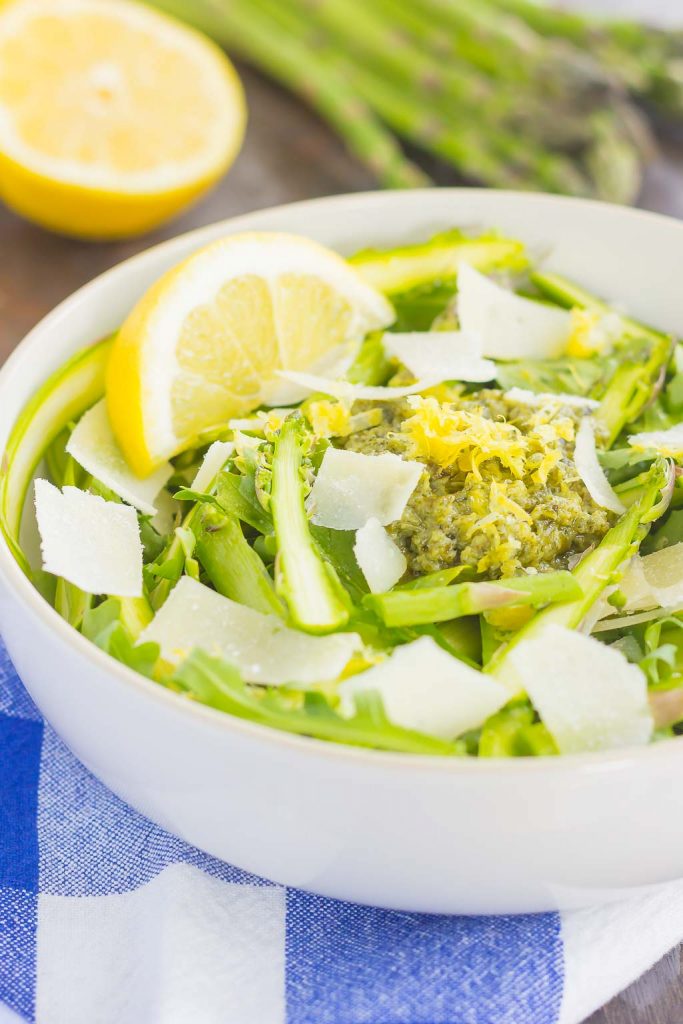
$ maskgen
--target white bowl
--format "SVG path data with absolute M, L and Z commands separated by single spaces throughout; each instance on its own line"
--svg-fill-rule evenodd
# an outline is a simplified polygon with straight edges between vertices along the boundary
M 543 759 L 479 760 L 416 757 L 348 748 L 271 731 L 186 701 L 115 662 L 68 626 L 24 577 L 5 544 L 0 542 L 0 629 L 21 678 L 40 709 L 84 764 L 126 801 L 164 827 L 210 853 L 267 878 L 329 896 L 387 907 L 426 912 L 507 913 L 547 910 L 603 902 L 683 875 L 683 739 L 616 753 Z M 0 451 L 19 412 L 40 383 L 78 349 L 114 330 L 143 291 L 168 267 L 218 236 L 243 230 L 282 230 L 303 233 L 347 253 L 366 245 L 385 245 L 425 238 L 437 230 L 456 225 L 497 227 L 548 253 L 547 264 L 663 329 L 681 327 L 680 275 L 683 264 L 683 224 L 660 216 L 595 203 L 541 195 L 443 189 L 336 197 L 262 211 L 184 235 L 129 260 L 90 283 L 60 305 L 29 334 L 0 372 Z

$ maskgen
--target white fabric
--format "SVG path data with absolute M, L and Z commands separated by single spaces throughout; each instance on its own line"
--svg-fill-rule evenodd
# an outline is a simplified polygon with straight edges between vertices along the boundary
M 640 895 L 606 906 L 562 913 L 562 935 L 564 944 L 565 976 L 564 994 L 558 1024 L 579 1024 L 651 967 L 683 939 L 683 880 L 647 890 Z
M 36 1010 L 36 1024 L 282 1024 L 284 1013 L 285 893 L 281 888 L 226 883 L 186 864 L 174 864 L 142 887 L 116 895 L 76 897 L 48 895 L 39 896 Z

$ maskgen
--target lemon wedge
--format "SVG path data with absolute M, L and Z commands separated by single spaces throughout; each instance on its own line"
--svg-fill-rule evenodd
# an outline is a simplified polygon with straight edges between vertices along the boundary
M 0 7 L 0 195 L 14 210 L 50 229 L 80 237 L 103 238 L 123 237 L 146 231 L 179 212 L 217 180 L 232 162 L 241 144 L 245 123 L 245 106 L 241 84 L 232 65 L 219 48 L 203 36 L 167 16 L 126 0 L 15 0 Z
M 131 467 L 142 477 L 150 473 L 167 458 L 195 444 L 200 434 L 275 399 L 277 371 L 311 368 L 341 349 L 350 348 L 369 331 L 385 327 L 395 318 L 392 305 L 337 254 L 308 239 L 282 233 L 251 233 L 226 237 L 199 250 L 156 282 L 132 311 L 115 340 L 108 369 L 106 398 L 113 431 Z

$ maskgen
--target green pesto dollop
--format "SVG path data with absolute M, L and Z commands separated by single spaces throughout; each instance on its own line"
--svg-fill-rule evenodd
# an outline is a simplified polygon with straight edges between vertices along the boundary
M 500 390 L 486 389 L 468 395 L 443 387 L 427 395 L 381 405 L 382 423 L 353 434 L 344 441 L 345 448 L 372 455 L 387 451 L 424 462 L 426 468 L 400 520 L 387 528 L 406 556 L 411 574 L 419 575 L 461 564 L 488 578 L 501 578 L 528 569 L 543 571 L 567 567 L 572 558 L 600 541 L 616 517 L 594 503 L 574 466 L 574 438 L 581 412 L 554 399 L 536 406 L 509 400 Z

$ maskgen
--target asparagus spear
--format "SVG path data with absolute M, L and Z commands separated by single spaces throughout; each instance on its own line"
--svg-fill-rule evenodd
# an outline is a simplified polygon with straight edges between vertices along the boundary
M 278 553 L 276 565 L 276 587 L 286 601 L 293 621 L 299 628 L 315 633 L 329 632 L 344 626 L 349 618 L 349 612 L 342 587 L 330 565 L 323 560 L 317 549 L 310 532 L 304 504 L 305 484 L 302 475 L 304 456 L 304 425 L 302 417 L 293 415 L 285 420 L 275 442 L 272 466 L 271 507 Z
M 513 577 L 497 582 L 474 582 L 444 586 L 397 590 L 387 593 L 366 596 L 363 603 L 376 611 L 388 627 L 400 627 L 443 622 L 493 609 L 511 606 L 525 606 L 538 607 L 551 603 L 575 600 L 581 596 L 581 589 L 574 576 L 568 570 Z
M 590 54 L 637 94 L 645 97 L 666 112 L 680 114 L 683 107 L 683 76 L 680 63 L 683 52 L 683 33 L 669 31 L 630 20 L 598 18 L 526 0 L 485 0 L 499 11 L 514 15 L 544 36 L 561 38 Z
M 536 634 L 548 624 L 553 623 L 572 629 L 577 629 L 598 598 L 636 551 L 649 530 L 651 523 L 664 513 L 669 502 L 673 477 L 673 466 L 664 459 L 658 459 L 651 467 L 639 498 L 605 535 L 599 545 L 582 560 L 572 572 L 582 595 L 563 604 L 552 605 L 538 612 L 507 644 L 500 647 L 487 664 L 486 671 L 501 677 L 508 672 L 507 655 L 516 644 Z
M 405 156 L 396 140 L 383 126 L 356 92 L 312 50 L 300 43 L 295 36 L 276 32 L 272 23 L 248 0 L 196 0 L 191 4 L 184 0 L 148 0 L 153 5 L 189 22 L 301 95 L 331 124 L 344 140 L 350 151 L 369 167 L 385 187 L 394 188 L 418 187 L 431 184 L 429 177 Z
M 469 62 L 442 69 L 420 51 L 420 37 L 409 32 L 396 53 L 390 25 L 386 31 L 378 0 L 371 10 L 354 0 L 353 19 L 339 0 L 329 0 L 322 6 L 334 10 L 336 31 L 347 33 L 352 22 L 356 47 L 362 35 L 361 61 L 342 51 L 336 38 L 323 31 L 319 12 L 307 10 L 303 19 L 301 1 L 245 0 L 199 0 L 191 6 L 183 0 L 156 0 L 156 6 L 184 17 L 309 100 L 343 137 L 349 147 L 372 169 L 384 186 L 407 187 L 428 181 L 422 172 L 409 162 L 382 121 L 400 135 L 451 164 L 468 177 L 501 187 L 537 188 L 626 201 L 633 200 L 639 181 L 639 140 L 644 132 L 630 130 L 636 114 L 629 108 L 625 119 L 620 106 L 607 111 L 605 100 L 597 101 L 601 117 L 595 120 L 570 103 L 545 116 L 549 93 L 529 87 L 522 102 L 519 88 L 501 88 L 510 76 L 494 82 Z M 556 142 L 556 126 L 572 124 L 586 144 L 577 159 L 552 145 L 544 146 L 532 137 L 541 124 Z
M 526 269 L 528 262 L 523 243 L 493 234 L 471 237 L 455 229 L 437 234 L 427 241 L 388 249 L 364 249 L 351 256 L 349 261 L 369 284 L 388 295 L 409 291 L 419 286 L 455 278 L 460 265 L 465 262 L 484 272 L 502 269 L 517 271 Z
M 610 447 L 627 424 L 635 420 L 651 400 L 658 383 L 662 380 L 671 356 L 674 342 L 672 338 L 630 317 L 622 316 L 621 320 L 624 327 L 626 337 L 634 340 L 643 339 L 643 344 L 631 359 L 627 358 L 619 364 L 601 400 L 601 404 L 595 415 L 598 433 L 605 443 L 605 447 Z M 608 305 L 590 293 L 559 275 L 543 273 L 533 273 L 532 280 L 545 295 L 567 308 L 577 307 L 600 313 L 607 313 L 611 309 Z
M 350 19 L 347 0 L 324 0 L 313 9 L 329 36 L 324 36 L 301 14 L 307 10 L 306 0 L 290 0 L 289 4 L 265 0 L 256 0 L 261 8 L 277 25 L 279 29 L 309 39 L 309 45 L 318 49 L 325 44 L 328 65 L 336 67 L 356 88 L 371 107 L 401 135 L 459 167 L 463 173 L 502 187 L 537 187 L 580 194 L 594 194 L 589 181 L 565 155 L 539 147 L 533 136 L 544 107 L 543 103 L 534 113 L 535 96 L 527 97 L 524 105 L 517 98 L 518 90 L 500 90 L 470 66 L 461 70 L 451 63 L 444 69 L 402 36 L 397 39 L 371 9 L 356 0 Z M 632 200 L 632 193 L 613 192 L 611 199 Z M 519 139 L 520 111 L 524 111 L 525 139 Z M 489 131 L 483 134 L 478 127 L 483 116 L 489 124 Z M 554 119 L 554 123 L 567 122 L 565 116 Z M 601 186 L 595 191 L 601 194 L 605 189 Z
M 196 541 L 195 553 L 216 590 L 223 595 L 265 614 L 283 615 L 283 607 L 276 594 L 272 580 L 258 555 L 245 538 L 237 518 L 224 512 L 212 505 L 205 504 L 200 507 L 194 526 Z

